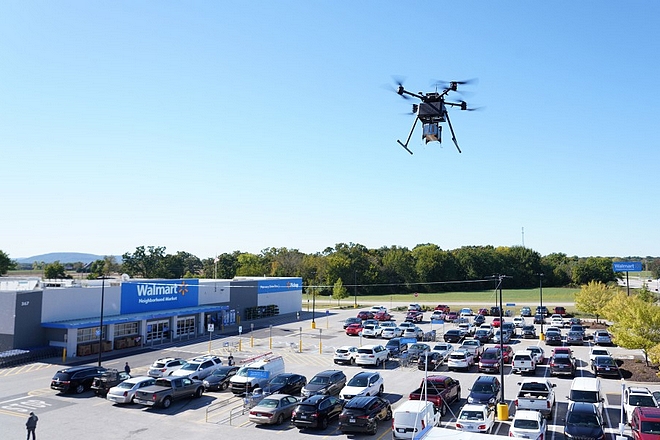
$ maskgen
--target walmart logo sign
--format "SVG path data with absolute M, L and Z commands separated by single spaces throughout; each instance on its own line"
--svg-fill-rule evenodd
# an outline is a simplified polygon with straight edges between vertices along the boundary
M 121 296 L 121 314 L 145 312 L 197 306 L 198 304 L 198 279 L 187 279 L 185 280 L 153 280 L 142 282 L 134 282 L 134 281 L 122 283 Z

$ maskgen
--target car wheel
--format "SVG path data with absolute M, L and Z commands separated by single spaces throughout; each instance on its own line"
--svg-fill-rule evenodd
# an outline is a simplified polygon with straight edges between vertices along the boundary
M 284 418 L 283 414 L 280 414 L 277 419 L 276 423 L 277 425 L 281 425 L 283 423 L 284 419 Z
M 172 402 L 171 397 L 165 397 L 162 403 L 163 408 L 169 408 Z
M 197 398 L 201 398 L 203 394 L 203 389 L 204 388 L 200 387 L 195 391 L 194 397 Z
M 327 417 L 323 417 L 321 421 L 321 429 L 323 430 L 327 429 L 328 425 L 328 419 Z
M 444 417 L 446 414 L 447 410 L 446 406 L 444 402 L 442 402 L 441 405 L 440 411 L 441 417 Z
M 373 424 L 370 430 L 369 429 L 369 433 L 370 435 L 374 435 L 376 434 L 378 430 L 378 426 L 376 421 L 374 420 Z
M 225 390 L 227 389 L 229 384 L 227 383 L 229 382 L 224 382 L 226 383 L 223 383 L 220 387 L 221 390 Z
M 83 384 L 81 383 L 76 386 L 75 391 L 76 394 L 80 394 L 84 392 L 85 388 Z
M 385 420 L 389 421 L 390 420 L 392 419 L 392 411 L 390 407 L 387 411 Z
M 356 364 L 356 360 L 355 358 L 351 358 L 350 363 L 351 365 L 355 365 Z
M 379 389 L 378 396 L 382 396 L 382 395 L 384 391 L 384 385 L 381 385 Z

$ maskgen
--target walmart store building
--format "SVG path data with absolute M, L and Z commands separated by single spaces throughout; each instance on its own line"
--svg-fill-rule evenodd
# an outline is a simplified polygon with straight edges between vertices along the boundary
M 100 336 L 103 351 L 123 350 L 127 348 L 195 338 L 207 332 L 208 324 L 213 324 L 216 330 L 262 317 L 299 312 L 302 304 L 302 278 L 245 277 L 228 280 L 202 279 L 158 280 L 82 280 L 62 284 L 43 282 L 37 279 L 0 279 L 0 352 L 18 348 L 49 346 L 66 348 L 68 357 L 84 356 L 98 353 Z M 103 318 L 101 326 L 101 300 L 103 296 Z

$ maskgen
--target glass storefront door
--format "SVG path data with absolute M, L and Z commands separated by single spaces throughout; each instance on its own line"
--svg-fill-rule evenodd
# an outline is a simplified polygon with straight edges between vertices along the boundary
M 165 342 L 169 340 L 170 336 L 170 324 L 169 320 L 159 320 L 157 321 L 147 321 L 146 338 L 146 342 L 152 344 L 155 342 Z

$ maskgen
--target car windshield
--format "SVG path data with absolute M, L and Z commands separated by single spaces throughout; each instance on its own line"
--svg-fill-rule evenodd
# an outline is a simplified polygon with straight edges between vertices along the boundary
M 462 420 L 482 420 L 484 419 L 483 412 L 481 411 L 468 411 L 462 411 L 459 418 Z
M 182 370 L 195 371 L 199 368 L 200 364 L 201 363 L 185 363 L 181 368 Z
M 346 349 L 337 349 L 336 352 L 341 354 L 348 353 L 348 350 Z
M 412 344 L 410 347 L 410 349 L 415 350 L 423 350 L 427 347 L 426 346 L 425 344 Z
M 632 406 L 649 407 L 657 407 L 653 397 L 644 395 L 630 395 L 628 404 Z
M 272 399 L 266 398 L 260 402 L 258 406 L 262 407 L 271 408 L 276 408 L 278 405 L 279 401 L 276 399 Z
M 573 412 L 568 414 L 567 420 L 567 424 L 577 426 L 596 427 L 600 425 L 597 418 L 595 414 L 577 413 Z
M 373 350 L 372 349 L 368 349 L 360 348 L 359 350 L 358 348 L 358 353 L 361 354 L 373 354 Z
M 309 383 L 311 384 L 315 384 L 324 385 L 328 383 L 329 382 L 329 378 L 326 376 L 315 376 L 315 377 L 311 379 Z
M 483 359 L 491 359 L 489 360 L 497 359 L 499 358 L 498 353 L 493 351 L 487 351 L 483 353 L 481 357 Z
M 599 365 L 606 366 L 611 366 L 615 365 L 615 362 L 613 358 L 607 357 L 598 357 L 597 356 L 596 361 Z
M 368 378 L 363 376 L 358 376 L 354 377 L 349 381 L 347 385 L 349 386 L 360 387 L 366 387 L 368 383 Z
M 570 395 L 570 400 L 577 402 L 587 402 L 594 403 L 598 401 L 597 396 L 597 392 L 593 391 L 575 390 L 571 390 Z
M 494 388 L 492 384 L 484 383 L 475 383 L 472 388 L 473 393 L 474 392 L 483 393 L 490 393 L 494 392 Z
M 439 351 L 444 351 L 448 350 L 448 346 L 446 345 L 436 345 L 434 348 L 434 350 Z
M 136 385 L 134 383 L 130 383 L 125 381 L 126 382 L 122 382 L 116 386 L 118 387 L 116 388 L 125 389 L 129 389 L 134 388 L 132 387 Z
M 593 350 L 592 351 L 592 355 L 597 356 L 601 355 L 605 355 L 605 356 L 609 355 L 608 351 L 603 349 L 604 350 L 595 349 Z
M 651 434 L 660 434 L 660 422 L 645 421 L 641 421 L 641 429 L 642 433 Z
M 286 384 L 288 379 L 288 376 L 276 376 L 269 382 L 272 384 Z
M 465 354 L 461 353 L 455 353 L 450 355 L 450 359 L 458 360 L 462 360 L 465 359 Z
M 523 429 L 534 430 L 539 430 L 538 421 L 536 420 L 518 419 L 514 419 L 514 428 Z

